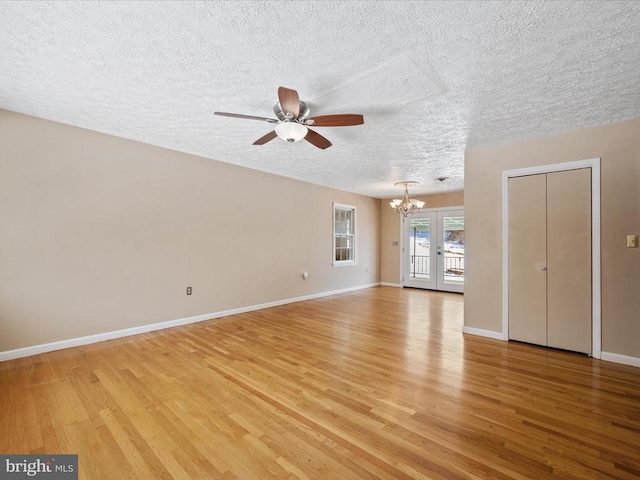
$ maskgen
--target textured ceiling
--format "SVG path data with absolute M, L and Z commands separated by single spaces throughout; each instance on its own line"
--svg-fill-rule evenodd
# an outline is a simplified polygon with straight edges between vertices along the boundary
M 462 2 L 310 2 L 306 1 L 204 2 L 0 2 L 0 108 L 23 113 L 375 197 L 398 196 L 397 180 L 416 180 L 422 183 L 412 193 L 431 193 L 463 189 L 464 150 L 640 117 L 640 1 Z M 324 152 L 305 142 L 290 144 L 278 139 L 259 147 L 251 143 L 269 131 L 268 123 L 214 116 L 215 110 L 269 117 L 280 85 L 296 89 L 315 115 L 338 113 L 363 113 L 364 126 L 316 129 L 334 143 Z M 434 179 L 444 176 L 450 178 L 442 184 Z

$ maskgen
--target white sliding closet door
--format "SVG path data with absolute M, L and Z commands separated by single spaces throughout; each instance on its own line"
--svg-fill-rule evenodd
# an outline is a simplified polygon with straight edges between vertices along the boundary
M 509 338 L 511 339 L 547 346 L 547 308 L 546 291 L 547 287 L 546 264 L 546 174 L 513 178 L 509 180 Z
M 592 340 L 592 326 L 591 309 L 592 305 L 591 218 L 591 169 L 579 169 L 551 173 L 509 178 L 509 311 L 509 339 L 591 354 Z
M 548 346 L 586 353 L 591 353 L 592 340 L 591 311 L 592 307 L 591 290 L 592 273 L 591 252 L 591 169 L 581 169 L 547 174 L 547 254 L 548 274 L 547 278 L 548 306 Z

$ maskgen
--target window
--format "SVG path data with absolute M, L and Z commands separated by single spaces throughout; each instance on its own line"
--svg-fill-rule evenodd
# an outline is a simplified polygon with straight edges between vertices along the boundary
M 334 216 L 333 239 L 333 266 L 344 265 L 355 265 L 355 226 L 356 208 L 352 206 L 335 203 L 333 205 Z

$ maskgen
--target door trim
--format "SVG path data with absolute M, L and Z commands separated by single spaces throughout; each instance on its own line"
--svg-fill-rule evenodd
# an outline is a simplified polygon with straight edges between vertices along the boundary
M 601 358 L 601 242 L 600 219 L 601 202 L 600 187 L 600 158 L 591 159 L 508 170 L 502 172 L 502 305 L 502 339 L 507 341 L 509 337 L 508 328 L 509 295 L 508 276 L 508 260 L 509 256 L 508 239 L 508 218 L 509 178 L 531 175 L 586 168 L 591 168 L 591 185 L 592 207 L 591 213 L 592 241 L 592 350 L 591 355 L 595 358 Z

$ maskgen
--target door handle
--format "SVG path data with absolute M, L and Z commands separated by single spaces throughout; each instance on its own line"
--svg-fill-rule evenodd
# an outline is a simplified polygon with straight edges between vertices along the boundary
M 547 267 L 545 266 L 544 266 L 540 269 L 543 271 L 547 271 Z

